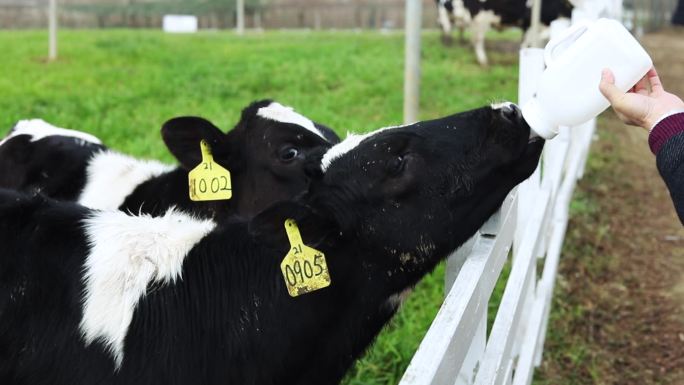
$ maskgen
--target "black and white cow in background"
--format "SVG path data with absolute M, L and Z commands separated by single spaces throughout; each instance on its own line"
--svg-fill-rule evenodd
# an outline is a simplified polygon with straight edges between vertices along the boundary
M 243 110 L 240 121 L 227 135 L 204 118 L 184 117 L 170 120 L 162 127 L 162 136 L 168 148 L 180 163 L 180 168 L 155 161 L 136 159 L 105 148 L 97 138 L 86 133 L 54 127 L 40 120 L 20 121 L 0 144 L 0 186 L 23 191 L 35 191 L 56 199 L 76 201 L 87 207 L 108 210 L 118 209 L 159 215 L 172 206 L 205 216 L 237 214 L 249 217 L 273 202 L 293 197 L 306 189 L 309 180 L 303 168 L 306 158 L 325 150 L 340 140 L 328 127 L 316 123 L 289 108 L 270 100 L 264 100 L 253 103 Z M 201 162 L 199 146 L 200 139 L 206 139 L 211 145 L 216 162 L 229 169 L 232 177 L 233 197 L 230 201 L 194 202 L 189 199 L 187 173 Z
M 471 19 L 471 14 L 465 7 L 462 0 L 436 0 L 438 9 L 438 21 L 442 31 L 442 40 L 445 45 L 450 45 L 452 41 L 452 27 L 458 28 L 461 44 L 464 40 L 464 30 L 470 25 Z
M 526 32 L 522 43 L 522 47 L 529 47 L 531 41 L 528 32 L 531 22 L 531 12 L 532 0 L 436 0 L 439 13 L 439 21 L 442 28 L 443 38 L 450 35 L 452 23 L 458 26 L 465 25 L 469 26 L 471 41 L 474 47 L 477 59 L 480 65 L 486 66 L 488 62 L 485 47 L 485 40 L 486 34 L 493 26 L 500 29 L 506 27 L 520 27 Z M 567 0 L 542 0 L 541 19 L 542 24 L 547 26 L 553 21 L 559 18 L 567 18 L 571 16 L 573 5 Z
M 348 138 L 325 153 L 315 168 L 309 190 L 298 199 L 276 203 L 248 222 L 238 219 L 200 219 L 173 209 L 158 217 L 134 217 L 120 211 L 96 211 L 68 202 L 51 201 L 41 196 L 28 197 L 9 190 L 0 190 L 0 383 L 41 385 L 120 384 L 206 384 L 307 384 L 336 384 L 397 310 L 404 293 L 475 232 L 496 211 L 510 190 L 535 170 L 544 141 L 529 138 L 529 128 L 515 105 L 501 104 L 407 126 L 391 127 Z M 293 298 L 288 294 L 279 263 L 290 249 L 283 226 L 288 217 L 297 220 L 304 243 L 325 253 L 331 286 Z

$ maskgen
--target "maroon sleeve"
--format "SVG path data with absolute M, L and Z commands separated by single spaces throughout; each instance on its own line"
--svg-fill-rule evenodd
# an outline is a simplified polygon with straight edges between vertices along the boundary
M 664 143 L 674 136 L 684 132 L 684 112 L 680 112 L 669 116 L 658 122 L 649 135 L 649 145 L 653 153 L 657 155 Z

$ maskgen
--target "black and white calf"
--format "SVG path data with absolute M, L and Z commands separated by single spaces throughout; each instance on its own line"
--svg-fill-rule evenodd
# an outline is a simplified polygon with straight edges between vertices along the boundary
M 57 128 L 38 120 L 19 122 L 7 138 L 0 142 L 0 186 L 23 191 L 36 191 L 57 199 L 74 201 L 91 208 L 110 210 L 118 209 L 157 215 L 174 206 L 206 216 L 235 213 L 246 216 L 251 216 L 273 202 L 289 198 L 305 190 L 308 180 L 303 166 L 307 157 L 325 150 L 340 140 L 333 131 L 276 102 L 266 100 L 253 103 L 243 110 L 240 122 L 227 135 L 205 119 L 194 117 L 175 118 L 165 123 L 162 129 L 162 136 L 168 148 L 180 163 L 180 168 L 155 161 L 137 159 L 104 148 L 97 138 L 81 132 Z M 233 200 L 216 202 L 193 202 L 188 198 L 187 173 L 201 162 L 199 143 L 203 138 L 210 143 L 216 161 L 231 171 L 233 190 Z
M 531 0 L 437 0 L 440 24 L 442 28 L 443 36 L 450 35 L 452 23 L 458 26 L 469 25 L 471 41 L 474 47 L 478 62 L 482 65 L 488 64 L 485 48 L 485 35 L 493 26 L 497 28 L 510 27 L 520 27 L 526 32 L 522 43 L 522 47 L 530 47 L 531 36 L 527 33 L 531 22 Z M 559 18 L 570 18 L 573 6 L 568 0 L 542 0 L 541 19 L 542 24 L 547 26 L 553 21 Z
M 106 148 L 97 137 L 83 132 L 55 127 L 39 119 L 19 121 L 12 129 L 6 138 L 0 141 L 0 187 L 14 189 L 22 191 L 36 191 L 59 200 L 76 200 L 82 190 L 88 162 L 94 154 Z
M 516 107 L 504 104 L 405 126 L 381 129 L 369 134 L 350 137 L 328 150 L 317 165 L 309 191 L 297 200 L 276 203 L 250 221 L 199 219 L 173 209 L 158 217 L 135 217 L 119 211 L 99 212 L 72 204 L 0 191 L 0 384 L 123 384 L 281 384 L 336 384 L 396 311 L 403 294 L 474 233 L 499 206 L 509 191 L 534 171 L 544 142 L 528 142 L 529 130 Z M 298 221 L 304 243 L 324 252 L 332 283 L 328 287 L 292 298 L 288 293 L 279 264 L 290 249 L 283 226 L 288 217 Z

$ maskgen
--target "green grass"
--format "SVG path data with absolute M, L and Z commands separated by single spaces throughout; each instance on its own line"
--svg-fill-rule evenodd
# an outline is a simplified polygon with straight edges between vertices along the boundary
M 47 37 L 44 32 L 0 31 L 0 43 L 4 56 L 0 78 L 0 134 L 19 119 L 39 117 L 60 126 L 88 131 L 102 138 L 110 147 L 137 156 L 172 161 L 157 133 L 161 124 L 171 117 L 188 114 L 204 116 L 226 131 L 234 125 L 242 108 L 254 99 L 271 98 L 295 107 L 304 114 L 336 129 L 338 133 L 357 132 L 402 122 L 403 35 L 343 32 L 332 33 L 288 32 L 256 34 L 239 38 L 230 33 L 202 33 L 194 35 L 166 35 L 156 31 L 60 31 L 60 59 L 54 63 L 46 63 Z M 517 54 L 490 52 L 491 68 L 480 69 L 470 49 L 456 46 L 446 49 L 440 45 L 437 33 L 426 33 L 423 40 L 421 119 L 434 118 L 480 106 L 499 99 L 515 100 L 517 96 Z M 351 385 L 397 384 L 443 299 L 443 265 L 433 273 L 423 280 L 368 353 L 349 374 L 344 383 Z

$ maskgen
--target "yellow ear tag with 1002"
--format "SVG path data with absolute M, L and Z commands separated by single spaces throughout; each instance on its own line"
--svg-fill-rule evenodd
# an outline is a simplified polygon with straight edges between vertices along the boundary
M 330 285 L 331 282 L 326 260 L 323 253 L 308 246 L 304 245 L 296 222 L 292 219 L 285 220 L 285 228 L 290 244 L 290 250 L 281 263 L 281 268 L 288 291 L 290 296 L 294 297 L 324 288 Z
M 191 201 L 203 201 L 226 200 L 231 199 L 232 195 L 232 189 L 230 172 L 215 162 L 209 145 L 205 140 L 201 140 L 200 144 L 202 159 L 202 163 L 189 172 L 189 193 Z

